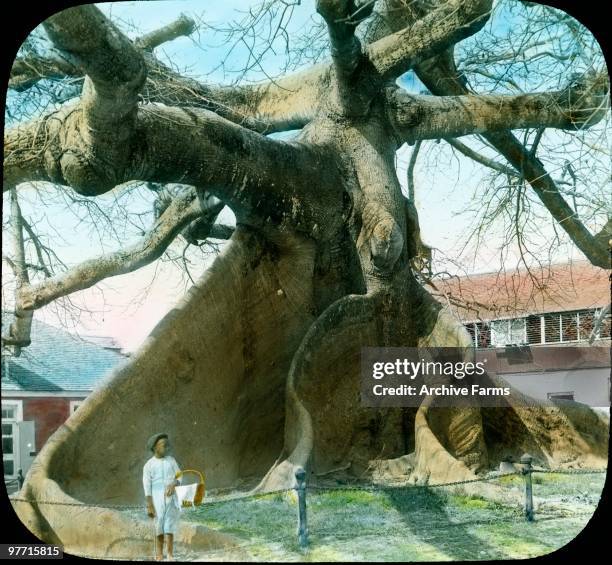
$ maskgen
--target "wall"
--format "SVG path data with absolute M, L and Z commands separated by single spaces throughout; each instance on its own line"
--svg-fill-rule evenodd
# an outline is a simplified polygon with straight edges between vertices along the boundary
M 547 399 L 547 393 L 574 392 L 574 400 L 595 407 L 603 407 L 610 406 L 610 368 L 592 368 L 590 369 L 576 369 L 563 371 L 531 372 L 500 375 L 508 382 L 522 392 L 537 399 Z
M 23 398 L 23 421 L 31 420 L 35 420 L 36 448 L 37 453 L 54 431 L 62 424 L 66 421 L 69 416 L 70 400 L 78 400 L 74 398 L 48 397 L 41 397 L 33 398 Z

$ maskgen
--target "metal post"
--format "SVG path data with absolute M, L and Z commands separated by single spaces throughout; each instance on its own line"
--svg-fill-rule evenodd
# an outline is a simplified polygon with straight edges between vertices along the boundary
M 299 467 L 295 473 L 297 484 L 296 489 L 298 497 L 298 530 L 297 528 L 298 542 L 301 548 L 305 548 L 308 544 L 307 514 L 306 513 L 306 487 L 305 483 L 306 473 L 303 468 Z
M 22 469 L 18 469 L 17 476 L 17 480 L 19 488 L 20 491 L 22 487 L 24 482 L 24 477 L 22 471 Z
M 522 473 L 525 477 L 525 516 L 528 521 L 534 521 L 533 503 L 532 480 L 532 464 L 533 458 L 530 454 L 525 454 L 521 457 L 520 461 L 523 466 Z

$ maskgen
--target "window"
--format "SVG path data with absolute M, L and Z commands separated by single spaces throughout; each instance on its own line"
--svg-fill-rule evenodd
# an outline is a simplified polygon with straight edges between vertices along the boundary
M 4 475 L 11 477 L 15 475 L 17 465 L 15 447 L 17 443 L 16 438 L 16 422 L 22 421 L 22 405 L 21 401 L 2 401 L 2 450 L 4 470 Z
M 491 343 L 491 332 L 490 328 L 488 324 L 483 322 L 479 322 L 475 324 L 476 328 L 476 335 L 477 343 L 476 341 L 478 347 L 490 347 Z
M 578 313 L 578 339 L 583 340 L 587 340 L 589 339 L 594 326 L 594 311 L 582 311 Z
M 491 332 L 488 324 L 483 322 L 477 322 L 473 323 L 464 324 L 469 333 L 472 339 L 474 346 L 482 348 L 486 347 L 490 347 L 491 343 Z
M 577 311 L 572 313 L 563 313 L 560 315 L 561 333 L 561 342 L 578 341 L 578 315 Z
M 564 392 L 548 393 L 547 396 L 549 400 L 569 400 L 573 401 L 574 399 L 574 392 L 572 391 L 570 392 Z
M 515 344 L 522 344 L 526 342 L 526 322 L 525 318 L 518 319 L 496 320 L 491 323 L 491 343 L 496 346 Z
M 542 343 L 542 325 L 541 321 L 542 317 L 537 315 L 527 316 L 526 323 L 526 328 L 527 344 L 537 344 Z
M 476 322 L 465 324 L 475 346 L 480 348 L 484 347 L 529 344 L 560 343 L 585 341 L 589 339 L 597 319 L 601 310 L 590 309 L 586 310 L 529 315 L 525 318 L 498 320 L 490 322 Z M 610 338 L 611 332 L 611 315 L 609 312 L 600 327 L 596 337 L 600 339 Z
M 471 338 L 474 345 L 477 343 L 476 338 L 476 331 L 475 324 L 471 323 L 467 324 L 464 324 Z
M 610 311 L 602 322 L 600 326 L 599 333 L 599 338 L 611 338 L 611 325 L 612 317 Z M 599 316 L 599 311 L 598 314 Z
M 544 329 L 545 343 L 554 343 L 560 341 L 560 314 L 544 314 Z
M 589 339 L 598 313 L 594 310 L 584 310 L 580 311 L 545 314 L 542 318 L 544 319 L 544 343 L 572 342 L 577 341 L 584 341 Z M 609 337 L 610 333 L 609 318 L 608 316 L 607 328 L 602 327 L 597 336 L 598 338 Z M 536 333 L 534 321 L 534 335 Z

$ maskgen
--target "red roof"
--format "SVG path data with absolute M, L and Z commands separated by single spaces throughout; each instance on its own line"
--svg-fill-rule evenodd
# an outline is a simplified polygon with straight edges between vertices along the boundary
M 595 267 L 586 261 L 556 264 L 541 268 L 522 269 L 513 271 L 478 274 L 433 281 L 437 289 L 433 291 L 434 296 L 443 303 L 449 305 L 464 322 L 522 316 L 530 314 L 600 308 L 610 303 L 610 271 Z

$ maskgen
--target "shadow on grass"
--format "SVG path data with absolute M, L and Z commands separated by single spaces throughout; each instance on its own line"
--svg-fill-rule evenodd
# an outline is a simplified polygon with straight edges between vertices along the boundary
M 400 515 L 403 522 L 406 526 L 406 533 L 408 538 L 412 537 L 416 545 L 420 540 L 434 546 L 455 560 L 466 560 L 481 559 L 483 552 L 489 557 L 505 557 L 498 550 L 487 545 L 479 538 L 471 534 L 467 527 L 469 523 L 458 523 L 452 521 L 447 513 L 448 501 L 446 497 L 430 489 L 416 488 L 409 491 L 402 489 L 382 489 L 388 499 Z

